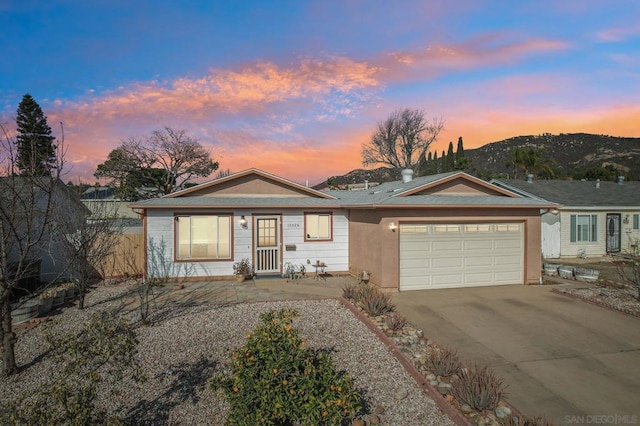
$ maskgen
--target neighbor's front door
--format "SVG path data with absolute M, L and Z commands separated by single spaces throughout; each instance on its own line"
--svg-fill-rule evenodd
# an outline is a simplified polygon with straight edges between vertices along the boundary
M 281 272 L 280 261 L 280 242 L 281 238 L 280 231 L 280 216 L 256 216 L 256 222 L 254 238 L 255 256 L 255 271 L 257 274 L 264 273 L 277 273 Z
M 607 253 L 616 253 L 620 252 L 621 240 L 621 224 L 620 226 L 621 214 L 607 214 L 606 219 L 606 249 Z

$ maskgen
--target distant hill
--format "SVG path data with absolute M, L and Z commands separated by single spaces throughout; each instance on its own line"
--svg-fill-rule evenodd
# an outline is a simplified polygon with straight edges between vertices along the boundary
M 511 172 L 506 165 L 511 150 L 516 147 L 542 149 L 543 156 L 555 162 L 555 168 L 559 178 L 566 177 L 571 177 L 583 170 L 598 166 L 605 167 L 610 165 L 627 175 L 630 180 L 637 180 L 640 176 L 640 138 L 630 138 L 580 133 L 574 134 L 561 134 L 557 135 L 547 134 L 532 136 L 520 136 L 488 144 L 478 148 L 465 150 L 465 155 L 473 163 L 468 172 L 481 177 L 491 177 L 501 175 L 507 175 Z
M 611 166 L 622 172 L 630 180 L 640 180 L 640 138 L 617 137 L 582 133 L 553 135 L 548 133 L 540 135 L 519 136 L 487 144 L 475 149 L 465 149 L 465 155 L 470 161 L 470 167 L 465 171 L 469 173 L 487 180 L 496 177 L 506 177 L 511 175 L 512 171 L 507 165 L 511 150 L 516 147 L 537 149 L 542 151 L 544 157 L 553 162 L 556 178 L 573 178 L 583 171 L 597 166 L 604 167 Z M 329 185 L 326 181 L 313 188 L 322 189 L 328 186 L 344 188 L 353 186 L 360 187 L 366 179 L 372 184 L 402 179 L 399 170 L 383 167 L 371 170 L 357 169 L 341 176 L 328 177 Z

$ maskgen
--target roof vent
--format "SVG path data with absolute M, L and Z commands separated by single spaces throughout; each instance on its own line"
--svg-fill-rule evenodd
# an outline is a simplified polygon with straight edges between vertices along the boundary
M 526 180 L 528 183 L 532 183 L 534 178 L 534 175 L 532 174 L 527 174 Z
M 624 182 L 624 178 L 625 180 L 624 176 L 619 176 L 616 178 L 616 182 L 619 184 L 623 184 Z
M 412 169 L 403 169 L 401 172 L 403 182 L 406 183 L 411 182 L 413 178 L 413 173 L 414 173 Z
M 369 188 L 369 181 L 365 179 L 364 182 L 364 190 L 368 190 Z
M 595 184 L 595 188 L 600 188 L 600 179 L 597 179 Z

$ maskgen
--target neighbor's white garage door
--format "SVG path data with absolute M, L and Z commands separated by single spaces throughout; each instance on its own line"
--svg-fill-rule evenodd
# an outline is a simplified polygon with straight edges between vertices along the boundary
M 523 256 L 524 250 L 523 223 L 435 224 L 416 224 L 400 224 L 400 290 L 430 289 L 513 284 L 522 284 L 524 271 Z

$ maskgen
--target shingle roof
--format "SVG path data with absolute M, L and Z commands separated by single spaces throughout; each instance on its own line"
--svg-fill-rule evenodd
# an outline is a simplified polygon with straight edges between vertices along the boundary
M 584 207 L 619 206 L 640 206 L 640 182 L 633 181 L 621 183 L 606 181 L 597 182 L 593 181 L 549 180 L 534 180 L 530 182 L 522 180 L 494 180 L 493 183 L 504 188 L 515 190 L 523 195 L 562 204 L 566 206 Z
M 513 207 L 542 208 L 556 207 L 553 203 L 520 196 L 482 195 L 404 195 L 418 188 L 459 175 L 471 180 L 479 180 L 461 172 L 451 172 L 434 175 L 418 177 L 408 182 L 398 181 L 384 183 L 369 190 L 351 191 L 327 191 L 326 193 L 336 199 L 330 199 L 315 197 L 242 197 L 237 196 L 227 197 L 222 196 L 196 197 L 166 197 L 141 201 L 133 204 L 133 208 L 265 208 L 269 207 L 290 208 L 360 208 L 374 207 L 378 208 L 391 207 L 492 207 L 496 206 Z

